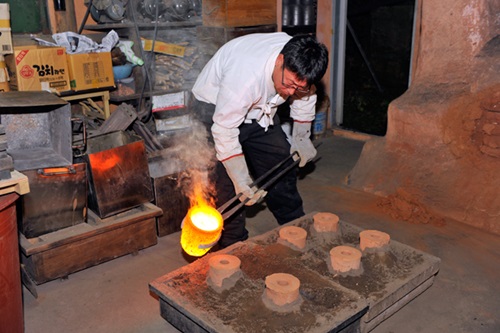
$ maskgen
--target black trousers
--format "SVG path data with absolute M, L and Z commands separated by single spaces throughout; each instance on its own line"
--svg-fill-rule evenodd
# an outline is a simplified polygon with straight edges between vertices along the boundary
M 290 155 L 290 145 L 279 123 L 279 117 L 275 115 L 274 125 L 269 127 L 267 131 L 254 121 L 250 124 L 243 124 L 239 127 L 240 131 L 239 139 L 252 177 L 256 179 Z M 266 204 L 280 225 L 291 221 L 304 215 L 302 199 L 297 188 L 297 169 L 296 167 L 283 176 L 267 189 L 268 193 L 265 198 Z M 248 238 L 248 232 L 245 225 L 245 207 L 242 207 L 239 211 L 224 221 L 224 227 L 219 244 L 222 248 Z M 234 187 L 222 163 L 218 162 L 215 170 L 215 181 L 217 192 L 217 206 L 222 205 L 235 195 Z M 276 171 L 277 172 L 284 169 L 286 165 Z M 294 162 L 290 159 L 287 166 Z

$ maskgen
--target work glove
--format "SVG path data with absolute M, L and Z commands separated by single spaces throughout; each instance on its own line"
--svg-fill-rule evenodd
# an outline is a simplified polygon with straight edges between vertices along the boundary
M 258 190 L 256 186 L 252 187 L 249 186 L 252 182 L 245 159 L 243 155 L 237 155 L 226 160 L 222 162 L 234 186 L 236 194 L 243 193 L 239 198 L 240 201 L 243 202 L 248 198 L 249 199 L 245 204 L 246 206 L 250 206 L 262 200 L 266 196 L 267 192 L 263 190 Z
M 310 138 L 311 134 L 311 122 L 299 122 L 295 121 L 293 125 L 292 134 L 291 144 L 291 148 L 290 153 L 297 152 L 299 156 L 294 155 L 294 160 L 296 160 L 300 157 L 299 167 L 303 167 L 316 156 L 317 152 Z

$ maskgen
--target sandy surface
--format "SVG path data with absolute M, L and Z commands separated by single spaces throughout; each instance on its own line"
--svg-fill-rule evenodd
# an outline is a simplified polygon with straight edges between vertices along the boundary
M 222 252 L 237 256 L 241 261 L 242 274 L 232 288 L 223 291 L 215 290 L 206 281 L 210 254 L 159 279 L 151 284 L 158 295 L 176 308 L 181 307 L 185 316 L 216 331 L 234 332 L 325 332 L 337 327 L 353 316 L 360 315 L 366 304 L 377 304 L 390 296 L 429 266 L 437 267 L 440 260 L 393 241 L 384 251 L 365 253 L 362 258 L 363 274 L 335 274 L 330 267 L 329 252 L 331 248 L 340 245 L 359 247 L 359 228 L 341 222 L 339 233 L 321 233 L 313 232 L 311 215 L 307 214 L 305 218 L 292 222 L 308 231 L 307 245 L 303 251 L 279 241 L 279 228 L 218 252 Z M 264 306 L 262 298 L 265 288 L 265 277 L 274 273 L 288 273 L 300 279 L 301 305 L 290 311 L 277 311 Z

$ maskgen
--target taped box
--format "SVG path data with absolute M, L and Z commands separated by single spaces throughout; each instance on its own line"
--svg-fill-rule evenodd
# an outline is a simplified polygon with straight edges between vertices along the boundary
M 69 54 L 67 56 L 67 60 L 69 68 L 70 83 L 72 91 L 79 91 L 104 88 L 115 86 L 114 79 L 111 56 L 110 52 L 101 52 L 99 53 Z
M 15 74 L 11 78 L 11 86 L 12 90 L 27 91 L 47 91 L 55 93 L 70 90 L 68 68 L 66 58 L 66 49 L 59 47 L 45 47 L 32 45 L 30 46 L 22 46 L 14 47 L 14 54 L 5 57 L 10 72 Z
M 11 33 L 10 22 L 9 3 L 1 3 L 0 6 L 0 54 L 12 54 L 13 52 L 12 38 Z
M 11 29 L 9 28 L 0 28 L 0 54 L 12 54 L 13 52 L 12 38 L 11 33 Z

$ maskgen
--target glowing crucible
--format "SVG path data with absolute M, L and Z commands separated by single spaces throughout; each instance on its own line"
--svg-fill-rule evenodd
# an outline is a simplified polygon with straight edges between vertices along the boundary
M 198 205 L 190 208 L 182 223 L 181 240 L 181 246 L 186 253 L 192 256 L 200 257 L 207 253 L 217 242 L 220 238 L 223 226 L 223 219 L 220 213 L 213 207 L 206 205 Z

